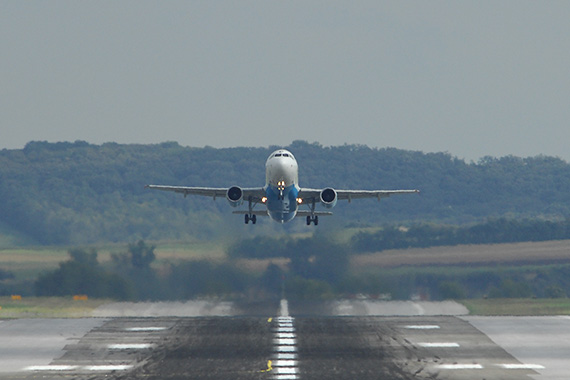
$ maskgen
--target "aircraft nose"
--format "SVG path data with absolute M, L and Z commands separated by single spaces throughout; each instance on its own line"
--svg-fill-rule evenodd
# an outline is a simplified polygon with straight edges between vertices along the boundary
M 274 173 L 281 176 L 285 174 L 288 169 L 292 167 L 289 163 L 289 165 L 283 160 L 274 160 L 276 161 L 272 163 Z

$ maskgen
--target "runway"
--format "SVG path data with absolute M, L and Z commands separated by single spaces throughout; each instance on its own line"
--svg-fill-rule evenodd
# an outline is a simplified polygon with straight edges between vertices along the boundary
M 307 312 L 308 305 L 283 302 L 250 308 L 237 308 L 227 304 L 220 308 L 199 306 L 206 315 L 168 315 L 168 303 L 159 308 L 147 303 L 146 317 L 117 317 L 118 307 L 142 313 L 143 305 L 110 305 L 98 311 L 99 318 L 10 320 L 0 322 L 0 379 L 128 379 L 135 378 L 158 379 L 348 379 L 563 379 L 570 373 L 570 319 L 566 317 L 479 317 L 463 315 L 461 305 L 456 304 L 341 301 L 313 306 L 311 314 Z M 173 305 L 173 314 L 196 314 L 196 304 L 188 303 L 188 310 L 184 313 L 184 304 Z

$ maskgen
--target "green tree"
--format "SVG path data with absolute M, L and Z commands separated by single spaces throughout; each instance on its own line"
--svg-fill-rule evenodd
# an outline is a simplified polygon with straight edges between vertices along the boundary
M 70 260 L 60 263 L 59 268 L 53 271 L 40 275 L 34 284 L 36 295 L 41 296 L 64 296 L 82 294 L 97 298 L 112 298 L 120 300 L 130 299 L 132 295 L 130 286 L 124 279 L 117 275 L 106 273 L 100 266 L 97 261 L 97 254 L 94 250 L 86 251 L 78 249 L 69 250 Z

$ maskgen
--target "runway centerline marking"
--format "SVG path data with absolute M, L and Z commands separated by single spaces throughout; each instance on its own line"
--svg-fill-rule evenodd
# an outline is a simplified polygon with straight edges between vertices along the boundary
M 293 360 L 297 359 L 297 354 L 293 353 L 285 353 L 279 352 L 274 355 L 274 356 L 276 360 Z
M 296 360 L 274 360 L 273 362 L 273 366 L 276 367 L 296 367 L 298 363 L 298 361 Z
M 284 345 L 289 346 L 296 345 L 296 339 L 284 338 L 277 338 L 273 341 L 278 345 Z
M 277 322 L 277 326 L 273 329 L 274 333 L 273 359 L 271 372 L 273 380 L 299 380 L 298 374 L 297 347 L 297 342 L 294 325 L 294 318 L 288 315 L 288 304 L 287 300 L 281 300 L 279 316 L 273 320 Z
M 276 335 L 276 337 L 280 339 L 287 338 L 296 338 L 296 334 L 292 333 L 288 333 L 278 332 Z
M 293 353 L 297 352 L 297 347 L 295 346 L 275 346 L 274 349 L 274 351 L 282 353 Z

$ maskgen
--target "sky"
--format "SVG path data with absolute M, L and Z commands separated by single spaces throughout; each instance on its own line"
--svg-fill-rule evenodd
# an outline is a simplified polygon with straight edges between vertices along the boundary
M 325 145 L 361 144 L 376 148 L 390 147 L 427 152 L 447 152 L 456 157 L 476 161 L 483 156 L 557 156 L 570 162 L 570 1 L 400 1 L 361 0 L 237 1 L 74 1 L 0 1 L 0 149 L 22 149 L 28 141 L 68 141 L 83 140 L 97 145 L 107 142 L 147 144 L 173 141 L 192 147 L 285 146 L 298 139 Z

